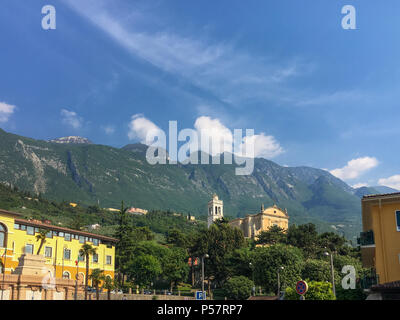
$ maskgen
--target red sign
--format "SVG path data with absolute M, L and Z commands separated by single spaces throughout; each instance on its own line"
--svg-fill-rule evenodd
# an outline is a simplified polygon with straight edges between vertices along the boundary
M 76 267 L 78 264 L 78 260 L 75 261 Z
M 299 295 L 303 295 L 307 292 L 308 288 L 308 286 L 306 282 L 304 281 L 298 281 L 296 285 L 296 291 Z

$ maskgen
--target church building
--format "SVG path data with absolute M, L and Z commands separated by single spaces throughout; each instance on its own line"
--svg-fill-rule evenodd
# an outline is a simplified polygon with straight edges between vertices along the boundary
M 279 208 L 275 205 L 265 209 L 263 204 L 259 213 L 251 215 L 249 214 L 242 218 L 234 219 L 228 223 L 232 226 L 241 229 L 245 238 L 250 238 L 255 239 L 262 231 L 266 231 L 273 226 L 277 226 L 285 230 L 288 230 L 289 217 L 286 209 Z M 208 203 L 208 228 L 217 220 L 223 218 L 223 201 L 219 199 L 215 193 L 212 199 Z
M 236 227 L 242 230 L 245 238 L 250 238 L 254 239 L 263 231 L 267 231 L 271 226 L 277 226 L 285 230 L 289 229 L 288 228 L 289 218 L 286 208 L 285 210 L 279 208 L 275 205 L 271 207 L 264 209 L 263 204 L 259 213 L 252 215 L 247 215 L 243 218 L 238 218 L 233 220 L 229 222 L 231 226 Z

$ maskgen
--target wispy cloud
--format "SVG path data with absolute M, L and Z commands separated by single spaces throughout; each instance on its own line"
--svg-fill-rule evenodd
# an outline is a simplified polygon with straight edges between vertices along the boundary
M 65 0 L 68 4 L 80 14 L 89 20 L 123 47 L 133 54 L 162 70 L 184 78 L 192 84 L 210 92 L 222 101 L 238 103 L 245 99 L 264 98 L 273 96 L 281 97 L 279 86 L 285 81 L 306 72 L 309 68 L 308 64 L 303 62 L 299 59 L 294 58 L 290 61 L 275 60 L 253 54 L 248 54 L 245 50 L 238 48 L 232 43 L 214 42 L 202 39 L 201 36 L 190 37 L 170 31 L 141 31 L 138 26 L 130 24 L 128 19 L 124 19 L 122 12 L 119 16 L 112 15 L 107 9 L 110 4 L 103 1 L 79 1 Z
M 330 171 L 331 174 L 343 180 L 350 180 L 355 179 L 371 169 L 378 166 L 379 162 L 376 158 L 372 157 L 363 157 L 355 159 L 349 161 L 346 166 L 336 169 Z
M 82 117 L 78 116 L 78 114 L 76 112 L 67 110 L 62 108 L 61 113 L 62 122 L 67 125 L 73 128 L 74 129 L 78 129 L 82 127 L 83 119 Z
M 346 104 L 357 101 L 368 100 L 370 97 L 364 93 L 360 92 L 356 90 L 351 90 L 347 91 L 337 91 L 330 93 L 316 94 L 318 95 L 309 94 L 308 97 L 298 97 L 296 102 L 294 102 L 295 105 L 302 106 L 325 105 L 340 104 L 346 103 Z
M 111 135 L 115 133 L 115 127 L 111 125 L 105 125 L 107 126 L 103 126 L 102 128 L 104 132 L 108 135 Z
M 14 112 L 16 108 L 14 105 L 11 105 L 4 102 L 0 102 L 0 124 L 7 123 L 10 117 Z

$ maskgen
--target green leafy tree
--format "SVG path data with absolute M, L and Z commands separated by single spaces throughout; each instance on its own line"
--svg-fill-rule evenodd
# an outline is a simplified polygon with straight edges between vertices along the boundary
M 329 261 L 312 259 L 307 259 L 304 264 L 302 272 L 302 279 L 304 279 L 308 281 L 324 281 L 328 282 L 331 281 L 331 269 Z M 340 280 L 338 276 L 337 272 L 335 272 L 335 279 L 337 284 L 339 280 Z
M 254 285 L 253 281 L 248 278 L 244 276 L 235 276 L 226 281 L 223 287 L 223 290 L 225 294 L 228 299 L 237 300 L 245 300 L 249 298 L 251 294 L 251 291 Z
M 301 226 L 291 225 L 287 232 L 287 243 L 295 247 L 302 249 L 306 257 L 314 257 L 316 253 L 320 247 L 319 237 L 314 224 L 310 223 L 309 224 L 299 225 Z
M 232 252 L 237 249 L 245 247 L 245 242 L 243 234 L 240 229 L 232 227 L 225 221 L 221 220 L 213 224 L 213 225 L 197 240 L 203 242 L 197 246 L 200 252 L 199 258 L 203 254 L 208 254 L 210 258 L 205 259 L 206 267 L 206 274 L 207 278 L 213 277 L 217 284 L 221 285 L 228 277 L 229 268 L 226 263 L 227 259 Z
M 319 235 L 319 244 L 321 248 L 325 248 L 332 252 L 337 252 L 343 248 L 347 242 L 347 240 L 343 237 L 335 233 L 331 232 L 326 232 Z
M 188 248 L 189 242 L 188 238 L 187 237 L 184 233 L 179 230 L 175 228 L 174 228 L 169 231 L 168 232 L 166 239 L 166 242 L 175 246 L 182 248 Z
M 256 242 L 256 244 L 267 245 L 273 245 L 279 243 L 286 243 L 287 239 L 287 236 L 284 229 L 283 229 L 278 226 L 272 226 L 266 231 L 262 231 L 258 236 Z
M 308 283 L 308 290 L 305 296 L 305 300 L 335 300 L 332 289 L 332 284 L 328 282 L 322 282 L 312 281 Z M 299 300 L 300 297 L 295 290 L 295 286 L 291 286 L 286 288 L 285 293 L 285 300 Z
M 80 255 L 85 257 L 86 267 L 85 286 L 85 300 L 87 300 L 88 290 L 89 269 L 90 257 L 90 256 L 96 254 L 97 249 L 89 244 L 85 243 L 85 245 L 84 243 L 79 251 L 79 253 Z
M 254 251 L 254 275 L 256 284 L 264 287 L 268 292 L 277 292 L 277 277 L 278 269 L 284 266 L 284 269 L 280 271 L 280 276 L 281 288 L 288 286 L 292 286 L 301 279 L 301 274 L 303 262 L 303 252 L 298 248 L 281 244 L 277 244 L 269 247 L 257 247 Z
M 157 258 L 151 255 L 144 254 L 139 256 L 135 257 L 128 267 L 128 274 L 130 279 L 134 280 L 134 282 L 140 286 L 147 286 L 162 273 L 162 268 L 161 264 Z
M 133 258 L 133 253 L 135 246 L 135 240 L 133 236 L 133 229 L 131 224 L 129 221 L 127 211 L 129 209 L 124 207 L 123 201 L 121 204 L 121 208 L 119 213 L 117 231 L 116 229 L 115 237 L 118 241 L 116 245 L 116 268 L 118 277 L 118 281 L 121 286 L 125 285 L 124 284 L 124 279 L 127 272 L 127 267 L 130 262 Z
M 228 273 L 230 277 L 243 275 L 251 279 L 253 278 L 253 253 L 250 249 L 246 247 L 247 248 L 241 248 L 235 250 L 227 256 L 226 262 L 228 269 Z
M 177 285 L 179 281 L 182 281 L 188 277 L 189 269 L 187 262 L 188 256 L 186 250 L 182 248 L 175 247 L 168 250 L 168 254 L 164 257 L 163 261 L 162 266 L 163 271 L 162 272 L 163 276 L 170 282 L 171 292 L 174 285 Z
M 68 226 L 72 229 L 82 231 L 80 230 L 84 230 L 86 222 L 85 223 L 85 219 L 82 214 L 77 214 L 74 219 L 70 222 Z M 72 209 L 71 207 L 70 211 Z
M 129 230 L 131 233 L 131 237 L 134 242 L 146 241 L 150 241 L 154 240 L 154 235 L 150 229 L 146 226 L 142 227 L 134 227 Z

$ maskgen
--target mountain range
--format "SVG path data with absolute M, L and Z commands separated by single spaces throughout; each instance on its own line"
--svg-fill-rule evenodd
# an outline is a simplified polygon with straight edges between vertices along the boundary
M 202 164 L 150 165 L 146 160 L 145 155 L 147 147 L 141 144 L 131 144 L 121 148 L 94 144 L 85 138 L 69 137 L 48 141 L 36 140 L 8 133 L 0 129 L 0 182 L 42 195 L 47 198 L 60 201 L 64 200 L 88 205 L 97 204 L 105 208 L 111 207 L 118 208 L 123 199 L 127 205 L 139 208 L 170 210 L 201 216 L 207 215 L 207 203 L 215 192 L 224 202 L 224 214 L 231 217 L 238 217 L 259 212 L 261 205 L 267 206 L 275 204 L 288 210 L 291 223 L 299 223 L 314 222 L 322 231 L 337 231 L 354 240 L 361 229 L 361 218 L 360 199 L 363 195 L 371 193 L 386 193 L 395 189 L 376 187 L 354 189 L 325 170 L 307 167 L 284 167 L 263 158 L 255 158 L 254 173 L 247 176 L 235 176 L 235 164 L 207 165 Z

